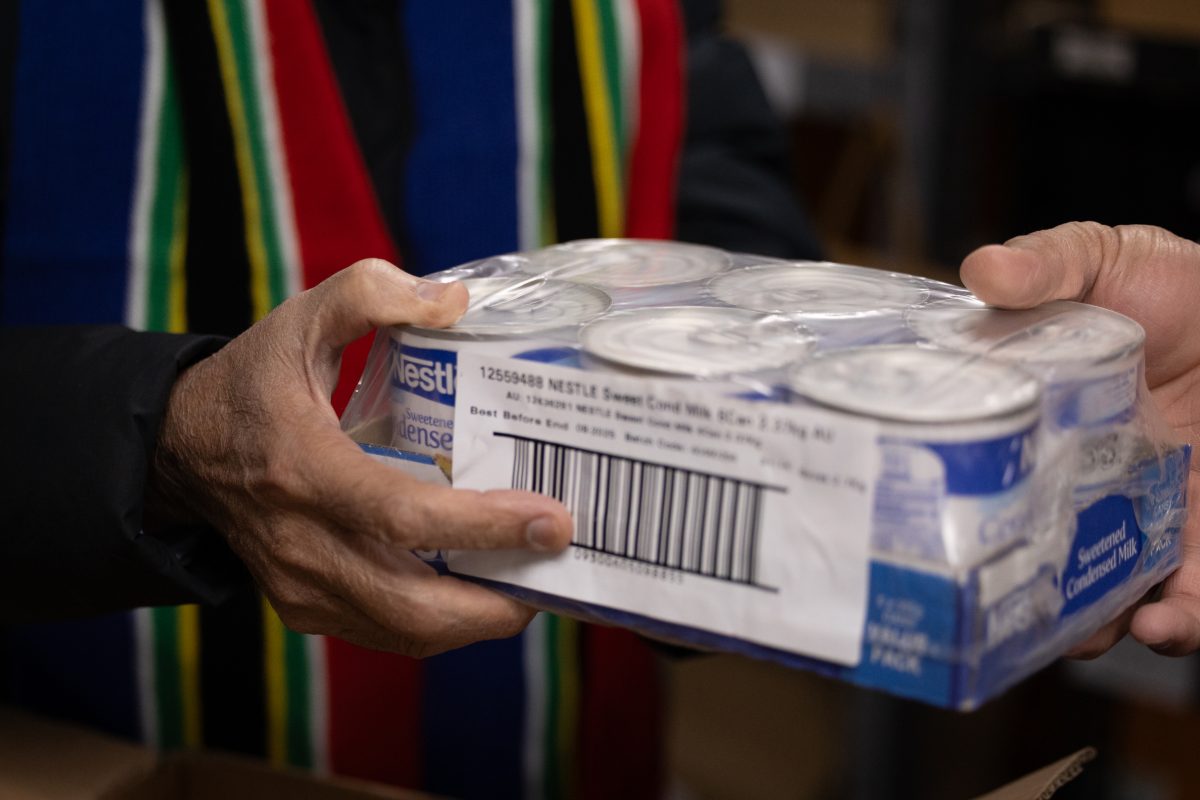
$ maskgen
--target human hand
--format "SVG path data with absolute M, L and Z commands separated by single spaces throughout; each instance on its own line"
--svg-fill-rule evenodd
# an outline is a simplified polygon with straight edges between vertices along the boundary
M 1145 356 L 1147 384 L 1156 406 L 1181 439 L 1196 447 L 1200 442 L 1200 245 L 1151 226 L 1123 226 L 1111 228 L 1095 223 L 1071 223 L 1018 238 L 1001 245 L 984 246 L 967 256 L 961 267 L 962 280 L 981 300 L 1000 307 L 1023 308 L 1058 299 L 1082 301 L 1115 310 L 1139 322 L 1146 331 Z M 1129 631 L 1141 643 L 1167 655 L 1184 655 L 1200 650 L 1200 515 L 1191 514 L 1182 532 L 1181 566 L 1163 585 L 1159 599 L 1132 608 L 1070 652 L 1073 657 L 1090 658 L 1104 653 Z M 1187 487 L 1193 502 L 1200 497 L 1200 472 L 1193 466 Z
M 525 627 L 534 612 L 516 601 L 475 584 L 440 575 L 410 552 L 415 549 L 529 548 L 551 552 L 567 547 L 572 522 L 560 503 L 540 495 L 516 491 L 469 492 L 423 483 L 366 456 L 342 431 L 329 399 L 337 379 L 342 348 L 376 327 L 404 323 L 440 328 L 454 322 L 467 307 L 467 291 L 460 285 L 419 280 L 382 261 L 366 259 L 284 303 L 220 351 L 186 370 L 174 385 L 157 440 L 147 505 L 159 511 L 184 509 L 223 533 L 286 625 L 299 632 L 327 634 L 366 646 L 420 657 L 481 640 L 513 635 Z

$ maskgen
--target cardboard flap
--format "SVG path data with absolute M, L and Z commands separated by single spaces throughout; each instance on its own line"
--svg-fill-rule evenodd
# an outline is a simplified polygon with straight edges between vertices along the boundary
M 430 800 L 430 795 L 351 779 L 315 775 L 304 770 L 273 766 L 263 761 L 239 756 L 205 752 L 179 752 L 161 757 L 153 750 L 73 725 L 0 707 L 0 798 L 18 800 L 254 800 L 279 797 L 294 800 Z
M 42 718 L 8 708 L 0 708 L 0 797 L 18 797 L 33 800 L 82 800 L 109 792 L 118 792 L 153 773 L 157 764 L 157 756 L 145 748 L 72 725 Z
M 162 760 L 157 770 L 135 785 L 102 795 L 101 800 L 251 800 L 278 797 L 293 800 L 420 800 L 429 796 L 407 790 L 349 779 L 316 776 L 303 770 L 273 766 L 261 761 L 231 754 L 205 752 L 174 753 Z
M 1096 749 L 1087 747 L 994 791 L 979 797 L 975 800 L 1049 800 L 1059 788 L 1077 777 L 1082 771 L 1084 765 L 1096 757 Z

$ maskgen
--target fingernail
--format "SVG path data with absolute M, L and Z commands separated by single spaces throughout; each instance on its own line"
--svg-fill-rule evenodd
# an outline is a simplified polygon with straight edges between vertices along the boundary
M 435 301 L 441 298 L 449 288 L 450 284 L 433 281 L 423 281 L 417 286 L 416 293 L 419 298 L 428 301 Z
M 557 550 L 560 538 L 557 532 L 557 524 L 552 517 L 547 516 L 537 518 L 530 522 L 526 529 L 526 537 L 532 549 L 539 551 L 546 551 Z

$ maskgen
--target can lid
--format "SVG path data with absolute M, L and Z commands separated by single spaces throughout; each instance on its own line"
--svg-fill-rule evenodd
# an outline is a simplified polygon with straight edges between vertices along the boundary
M 713 278 L 708 285 L 709 294 L 728 305 L 760 311 L 817 317 L 861 317 L 875 315 L 881 312 L 901 310 L 925 301 L 930 292 L 919 279 L 897 273 L 825 262 L 791 262 L 783 264 L 758 265 L 731 271 Z
M 566 243 L 530 253 L 522 268 L 526 272 L 564 280 L 576 281 L 609 288 L 637 288 L 702 280 L 729 268 L 731 261 L 728 253 L 714 248 L 675 242 L 629 239 L 586 239 Z
M 1009 310 L 988 306 L 973 298 L 955 298 L 941 301 L 910 310 L 907 315 L 908 326 L 915 334 L 940 346 L 984 354 L 1003 361 L 1034 363 L 1098 364 L 1132 354 L 1144 343 L 1144 332 L 1139 324 L 1120 314 L 1100 307 L 1068 301 L 1055 301 L 1031 309 Z
M 446 329 L 419 328 L 424 334 L 452 338 L 475 337 L 516 337 L 554 329 L 581 325 L 606 312 L 612 304 L 611 298 L 598 288 L 568 281 L 559 281 L 536 276 L 516 276 L 464 279 L 470 298 L 467 310 L 456 324 Z
M 788 376 L 791 388 L 799 394 L 823 405 L 872 417 L 916 423 L 944 423 L 967 422 L 1015 414 L 1032 408 L 1040 399 L 1040 385 L 1034 377 L 1017 367 L 975 355 L 915 345 L 882 345 L 848 349 L 821 354 L 795 367 Z
M 585 353 L 623 367 L 678 375 L 713 377 L 782 367 L 807 356 L 813 349 L 815 340 L 812 334 L 791 320 L 740 309 L 705 307 L 651 307 L 611 314 L 587 325 L 581 330 L 581 340 Z

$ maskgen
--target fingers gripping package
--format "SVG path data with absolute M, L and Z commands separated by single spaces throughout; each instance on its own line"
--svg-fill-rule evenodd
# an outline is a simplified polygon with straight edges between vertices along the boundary
M 571 548 L 553 557 L 519 550 L 441 553 L 446 570 L 491 584 L 540 607 L 637 629 L 653 637 L 779 661 L 945 707 L 971 709 L 1046 664 L 1142 597 L 1177 566 L 1190 451 L 1160 425 L 1143 389 L 1142 330 L 1135 322 L 1100 308 L 1061 301 L 1023 312 L 989 308 L 960 287 L 905 275 L 830 263 L 785 262 L 664 241 L 589 240 L 475 261 L 432 277 L 465 282 L 471 298 L 463 319 L 447 330 L 400 327 L 381 332 L 342 424 L 372 455 L 428 478 L 474 489 L 519 488 L 550 494 L 565 503 L 576 524 Z

